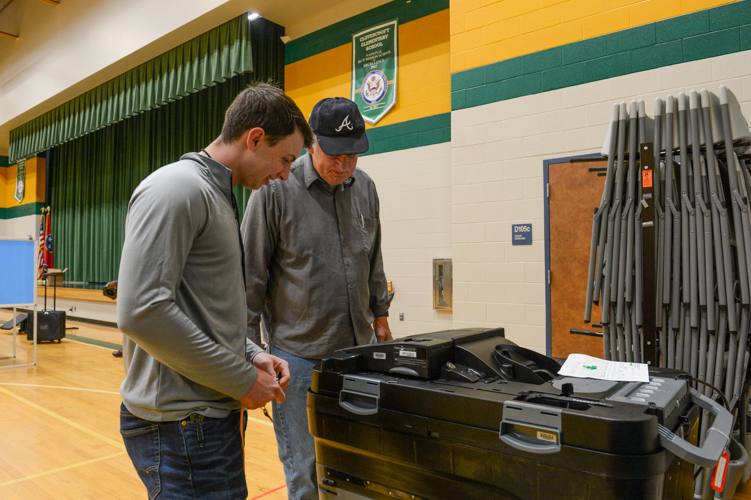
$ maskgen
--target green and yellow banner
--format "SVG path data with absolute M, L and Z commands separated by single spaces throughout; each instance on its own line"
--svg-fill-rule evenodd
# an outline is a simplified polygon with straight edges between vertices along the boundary
M 366 122 L 374 125 L 395 105 L 396 101 L 398 54 L 397 28 L 398 20 L 393 20 L 367 29 L 353 35 L 352 95 L 352 99 L 358 106 Z
M 14 196 L 18 203 L 21 203 L 24 197 L 25 191 L 25 182 L 26 160 L 25 158 L 20 158 L 17 163 L 16 188 Z

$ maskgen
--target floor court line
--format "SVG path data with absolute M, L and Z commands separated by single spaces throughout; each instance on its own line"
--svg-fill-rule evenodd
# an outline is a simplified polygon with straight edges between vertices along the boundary
M 106 456 L 66 466 L 20 478 L 0 483 L 0 487 L 6 486 L 33 479 L 44 476 L 79 467 L 121 456 L 126 454 L 125 450 L 120 452 L 114 453 Z
M 248 500 L 255 500 L 263 497 L 280 490 L 284 488 L 286 488 L 286 484 L 257 496 L 250 499 Z
M 108 394 L 116 395 L 120 396 L 118 391 L 109 391 L 92 389 L 73 387 L 57 386 L 43 385 L 33 384 L 11 383 L 6 383 L 0 382 L 0 386 L 14 386 L 23 387 L 44 388 L 57 389 L 72 390 L 86 392 L 92 392 Z
M 251 421 L 268 426 L 269 426 L 273 427 L 273 423 L 269 421 L 266 421 L 252 417 L 248 416 L 248 420 Z
M 110 351 L 114 349 L 119 349 L 121 345 L 112 343 L 102 342 L 108 345 L 100 345 L 92 342 L 84 341 L 76 339 L 68 338 L 66 335 L 65 341 L 76 343 L 78 344 L 90 346 Z
M 114 349 L 118 349 L 120 346 L 116 344 L 106 343 L 111 345 L 100 345 L 90 342 L 70 338 L 69 339 L 67 335 L 66 338 L 61 339 L 61 343 L 70 342 L 93 347 L 109 351 L 111 351 Z M 31 343 L 27 347 L 31 348 Z
M 113 446 L 120 450 L 125 451 L 124 444 L 106 437 L 56 413 L 0 387 L 0 393 L 4 394 L 28 406 L 56 419 Z

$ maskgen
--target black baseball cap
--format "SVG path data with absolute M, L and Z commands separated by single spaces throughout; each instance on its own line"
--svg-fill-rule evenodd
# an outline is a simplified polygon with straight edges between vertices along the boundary
M 356 104 L 351 100 L 340 97 L 322 99 L 314 107 L 310 116 L 309 123 L 318 140 L 319 145 L 325 154 L 332 156 L 366 153 L 369 148 L 369 143 L 365 129 L 365 124 L 362 116 Z

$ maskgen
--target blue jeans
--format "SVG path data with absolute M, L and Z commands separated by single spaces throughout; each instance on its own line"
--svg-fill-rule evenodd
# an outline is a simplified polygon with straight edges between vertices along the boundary
M 314 500 L 319 499 L 315 465 L 316 465 L 314 439 L 309 432 L 307 414 L 307 392 L 311 385 L 313 367 L 320 365 L 320 360 L 301 358 L 276 348 L 272 346 L 270 353 L 289 362 L 291 377 L 284 404 L 272 402 L 273 414 L 273 423 L 277 441 L 279 458 L 284 468 L 289 500 Z
M 195 499 L 218 500 L 246 499 L 248 494 L 244 470 L 244 461 L 242 439 L 243 430 L 240 410 L 233 411 L 228 417 L 221 419 L 202 417 L 196 414 L 182 421 L 164 422 L 146 421 L 135 416 L 121 404 L 120 422 L 122 435 L 126 449 L 140 478 L 146 487 L 149 500 Z

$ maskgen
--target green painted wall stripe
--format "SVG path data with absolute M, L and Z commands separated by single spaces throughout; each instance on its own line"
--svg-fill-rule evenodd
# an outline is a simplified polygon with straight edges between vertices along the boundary
M 369 151 L 361 156 L 377 154 L 432 145 L 451 141 L 451 113 L 441 114 L 367 130 L 370 147 Z
M 8 208 L 4 208 L 0 207 L 0 218 L 5 220 L 32 215 L 41 215 L 42 208 L 44 207 L 44 203 L 36 202 L 34 203 L 26 204 Z
M 15 166 L 16 164 L 17 163 L 10 164 L 8 156 L 0 156 L 0 168 L 5 167 Z M 46 151 L 45 151 L 38 153 L 38 154 L 27 157 L 27 160 L 35 157 L 40 158 L 45 158 L 46 160 Z
M 285 64 L 290 64 L 351 42 L 352 34 L 376 24 L 398 18 L 400 25 L 404 24 L 449 8 L 450 0 L 411 0 L 408 4 L 406 0 L 396 0 L 309 34 L 287 43 L 285 47 Z
M 693 13 L 676 17 L 656 23 L 656 43 L 662 43 L 675 40 L 679 40 L 709 32 L 710 21 L 709 10 L 704 10 Z
M 606 35 L 452 74 L 452 111 L 606 79 L 638 72 L 742 51 L 751 50 L 751 0 L 742 0 L 737 2 Z

